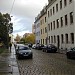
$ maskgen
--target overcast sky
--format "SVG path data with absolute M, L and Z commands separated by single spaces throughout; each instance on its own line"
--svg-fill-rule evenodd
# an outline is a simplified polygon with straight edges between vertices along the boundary
M 14 16 L 12 17 L 13 27 L 14 28 L 13 33 L 14 35 L 19 34 L 21 36 L 25 33 L 32 32 L 32 24 L 34 23 L 35 19 L 35 18 L 40 12 L 45 5 L 48 4 L 48 0 L 15 0 L 14 5 L 13 4 L 13 2 L 14 0 L 0 0 L 0 12 L 4 13 L 8 13 L 12 15 L 10 16 Z M 13 6 L 13 10 L 12 8 L 12 4 Z M 12 10 L 11 12 L 11 8 Z

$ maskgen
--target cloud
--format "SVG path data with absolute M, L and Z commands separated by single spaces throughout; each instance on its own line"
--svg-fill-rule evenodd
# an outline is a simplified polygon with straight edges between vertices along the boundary
M 14 0 L 0 0 L 0 11 L 3 13 L 8 13 L 12 15 L 13 17 L 12 16 L 13 27 L 14 28 L 13 31 L 14 36 L 16 34 L 22 35 L 27 32 L 31 32 L 32 30 L 32 25 L 34 22 L 35 18 L 40 12 L 44 6 L 48 3 L 47 0 L 15 0 L 15 2 L 11 13 L 10 13 L 12 6 Z

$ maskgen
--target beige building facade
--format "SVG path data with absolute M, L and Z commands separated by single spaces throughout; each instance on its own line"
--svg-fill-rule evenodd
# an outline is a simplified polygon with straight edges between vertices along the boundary
M 46 7 L 41 11 L 40 22 L 40 44 L 42 44 L 46 45 L 47 43 L 47 7 Z
M 64 48 L 62 49 L 67 49 L 75 46 L 75 34 L 74 36 L 75 32 L 75 23 L 74 22 L 75 18 L 74 20 L 75 16 L 74 13 L 75 15 L 75 7 L 74 9 L 75 1 L 73 0 L 54 0 L 50 1 L 50 3 L 48 4 L 47 11 L 47 18 L 48 32 L 48 43 L 50 43 L 56 45 L 59 49 Z
M 75 46 L 75 21 L 74 23 L 75 19 L 75 0 L 48 0 L 49 3 L 48 3 L 46 12 L 48 12 L 40 16 L 39 21 L 40 19 L 40 30 L 39 28 L 40 32 L 40 37 L 39 35 L 40 39 L 40 44 L 52 44 L 56 45 L 59 49 L 68 49 Z M 46 29 L 46 34 L 45 31 L 45 27 Z M 45 21 L 46 18 L 46 23 Z

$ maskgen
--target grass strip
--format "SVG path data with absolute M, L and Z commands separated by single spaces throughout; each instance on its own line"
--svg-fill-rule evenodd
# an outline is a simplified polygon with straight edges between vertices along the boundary
M 0 54 L 4 52 L 5 51 L 7 50 L 4 48 L 0 48 Z

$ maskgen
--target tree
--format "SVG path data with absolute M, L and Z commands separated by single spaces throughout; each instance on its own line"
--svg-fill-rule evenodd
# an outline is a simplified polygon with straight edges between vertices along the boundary
M 27 43 L 31 43 L 34 44 L 35 42 L 35 35 L 33 34 L 29 34 L 25 39 L 25 40 Z
M 14 39 L 16 42 L 20 42 L 21 37 L 17 34 L 16 38 Z
M 11 34 L 13 31 L 13 23 L 10 23 L 11 19 L 11 18 L 10 14 L 6 13 L 7 14 L 2 14 L 0 11 L 0 37 L 4 44 L 8 46 L 9 40 L 9 32 Z

